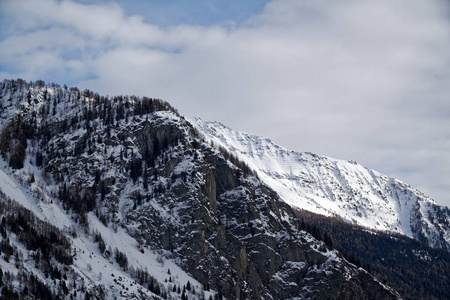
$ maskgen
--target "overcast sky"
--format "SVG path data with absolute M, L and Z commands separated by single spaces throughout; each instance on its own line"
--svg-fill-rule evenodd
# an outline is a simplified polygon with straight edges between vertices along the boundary
M 237 130 L 264 136 L 283 146 L 296 151 L 308 151 L 341 159 L 355 160 L 363 165 L 407 182 L 433 198 L 439 203 L 450 206 L 450 3 L 443 0 L 382 0 L 372 1 L 350 0 L 277 0 L 273 1 L 253 0 L 185 0 L 111 1 L 0 0 L 0 79 L 9 78 L 38 79 L 91 90 L 108 95 L 125 94 L 144 95 L 165 100 L 177 108 L 181 114 L 219 121 Z

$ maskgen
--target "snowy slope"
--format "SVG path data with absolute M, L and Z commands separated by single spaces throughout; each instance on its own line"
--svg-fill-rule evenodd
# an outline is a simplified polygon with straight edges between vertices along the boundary
M 4 279 L 0 278 L 0 293 L 22 293 L 24 298 L 44 298 L 36 294 L 40 289 L 61 297 L 111 299 L 203 299 L 213 297 L 266 299 L 325 298 L 347 288 L 346 295 L 365 295 L 369 298 L 396 299 L 397 294 L 365 271 L 349 263 L 337 252 L 302 229 L 291 209 L 237 161 L 228 159 L 207 143 L 189 123 L 165 102 L 155 99 L 120 96 L 110 98 L 78 89 L 5 80 L 0 86 L 0 190 L 0 265 L 5 274 Z
M 41 221 L 56 227 L 66 235 L 71 246 L 68 250 L 73 257 L 73 263 L 66 265 L 61 264 L 52 258 L 51 262 L 52 266 L 62 272 L 67 279 L 56 279 L 49 277 L 35 261 L 34 257 L 39 255 L 39 251 L 28 249 L 18 235 L 10 231 L 4 236 L 0 236 L 0 268 L 4 274 L 8 273 L 8 281 L 4 279 L 2 284 L 10 284 L 19 291 L 24 290 L 20 287 L 20 278 L 24 274 L 29 277 L 33 276 L 52 290 L 55 294 L 62 293 L 62 285 L 67 286 L 69 290 L 68 295 L 82 300 L 87 293 L 99 299 L 163 299 L 160 295 L 153 293 L 146 284 L 138 283 L 137 270 L 145 271 L 155 280 L 154 285 L 173 299 L 181 299 L 182 295 L 179 291 L 173 292 L 174 285 L 179 289 L 189 283 L 193 289 L 200 291 L 196 295 L 186 292 L 190 299 L 198 299 L 216 294 L 213 290 L 204 292 L 200 283 L 183 270 L 160 249 L 154 249 L 141 245 L 123 228 L 114 224 L 104 225 L 93 212 L 88 213 L 88 226 L 82 226 L 79 221 L 80 216 L 64 207 L 58 198 L 58 185 L 43 169 L 35 165 L 36 152 L 42 149 L 36 141 L 28 140 L 26 155 L 23 167 L 14 171 L 0 155 L 0 219 L 8 215 L 3 209 L 8 206 L 6 199 L 11 200 L 14 207 L 20 208 L 7 213 L 14 215 L 23 207 L 30 211 L 31 215 Z M 74 107 L 81 109 L 77 99 L 72 103 L 67 100 L 74 95 L 61 89 L 43 88 L 33 86 L 28 89 L 22 87 L 5 89 L 0 97 L 0 130 L 17 116 L 37 115 L 36 124 L 48 122 L 58 122 L 75 116 Z M 68 101 L 55 109 L 50 120 L 41 116 L 48 99 L 59 93 L 61 101 Z M 73 140 L 87 132 L 82 127 L 58 138 L 57 142 L 66 143 L 68 149 L 73 148 Z M 114 253 L 116 249 L 127 257 L 126 269 L 119 266 Z M 109 254 L 99 250 L 99 246 L 95 239 L 95 235 L 101 235 Z M 157 112 L 161 122 L 171 122 L 171 116 L 162 112 Z M 78 167 L 79 173 L 72 174 L 71 179 L 84 176 L 89 184 L 83 168 Z M 114 154 L 119 155 L 120 147 L 111 147 L 108 153 L 108 157 Z M 120 172 L 109 165 L 109 176 L 116 176 Z M 104 156 L 92 155 L 91 160 L 105 161 Z M 4 251 L 11 245 L 12 255 L 7 257 Z M 82 167 L 86 164 L 86 159 L 79 162 Z M 71 182 L 68 177 L 65 182 Z M 2 289 L 0 285 L 0 298 Z M 122 199 L 121 203 L 128 200 Z
M 72 295 L 77 292 L 80 296 L 81 291 L 103 291 L 106 298 L 125 299 L 163 299 L 137 283 L 133 271 L 143 267 L 167 291 L 172 291 L 174 285 L 179 286 L 184 286 L 189 282 L 195 289 L 200 290 L 202 285 L 180 268 L 177 264 L 154 251 L 145 248 L 139 247 L 137 241 L 133 238 L 122 228 L 115 228 L 102 224 L 94 214 L 90 212 L 88 222 L 92 232 L 86 233 L 71 216 L 66 214 L 57 203 L 46 203 L 36 199 L 36 191 L 22 185 L 15 179 L 14 172 L 9 168 L 4 166 L 4 161 L 0 159 L 1 166 L 0 171 L 0 201 L 4 201 L 5 196 L 19 205 L 28 209 L 38 218 L 55 226 L 67 234 L 70 240 L 74 262 L 70 269 L 65 273 L 69 278 L 65 281 Z M 55 291 L 60 290 L 64 280 L 57 281 L 46 277 L 35 265 L 33 258 L 35 252 L 24 246 L 16 235 L 11 234 L 8 239 L 11 245 L 20 252 L 20 261 L 12 256 L 8 262 L 4 259 L 0 259 L 0 267 L 4 274 L 8 273 L 17 276 L 26 270 L 27 274 L 32 274 Z M 101 234 L 107 246 L 126 254 L 128 258 L 128 271 L 122 270 L 114 260 L 113 256 L 108 257 L 101 253 L 98 246 L 93 237 L 96 234 Z M 180 295 L 173 294 L 174 299 L 180 299 Z M 205 293 L 206 297 L 211 295 L 210 291 Z M 0 236 L 0 242 L 5 241 Z M 38 182 L 43 179 L 35 178 Z M 19 284 L 13 281 L 13 285 Z
M 213 143 L 218 147 L 223 147 L 249 165 L 265 183 L 277 192 L 285 202 L 294 207 L 329 216 L 337 216 L 349 222 L 373 229 L 398 233 L 424 241 L 435 247 L 440 247 L 449 249 L 450 237 L 449 225 L 450 219 L 448 208 L 438 206 L 436 202 L 419 191 L 396 179 L 385 176 L 375 171 L 366 168 L 352 161 L 345 161 L 317 155 L 310 153 L 301 153 L 288 150 L 271 142 L 269 139 L 236 131 L 229 128 L 217 122 L 207 122 L 195 117 L 188 120 Z
M 20 188 L 13 178 L 8 175 L 5 171 L 5 167 L 6 163 L 0 158 L 0 190 L 7 196 L 16 201 L 25 207 L 31 210 L 36 214 L 38 210 L 35 210 L 33 205 L 30 205 L 30 203 L 22 188 Z

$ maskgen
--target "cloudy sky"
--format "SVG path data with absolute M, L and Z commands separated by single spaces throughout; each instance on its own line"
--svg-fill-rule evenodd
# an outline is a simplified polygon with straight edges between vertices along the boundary
M 181 114 L 219 121 L 235 129 L 264 136 L 283 146 L 296 151 L 307 151 L 342 159 L 351 159 L 390 176 L 396 177 L 423 191 L 440 203 L 450 207 L 450 3 L 443 0 L 383 0 L 371 1 L 349 0 L 336 1 L 314 0 L 189 0 L 90 1 L 22 0 L 0 0 L 0 79 L 10 78 L 37 79 L 89 89 L 108 95 L 123 94 L 145 95 L 166 100 L 178 109 Z

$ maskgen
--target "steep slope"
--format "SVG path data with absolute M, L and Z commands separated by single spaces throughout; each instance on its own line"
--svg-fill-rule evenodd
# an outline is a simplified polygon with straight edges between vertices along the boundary
M 135 241 L 121 227 L 116 230 L 106 227 L 92 214 L 87 215 L 92 232 L 87 232 L 74 221 L 74 215 L 66 214 L 56 202 L 39 199 L 44 193 L 40 193 L 33 187 L 25 187 L 5 172 L 12 171 L 7 168 L 0 171 L 0 217 L 2 221 L 0 227 L 1 234 L 0 241 L 0 286 L 2 299 L 62 299 L 66 298 L 85 299 L 92 297 L 99 299 L 115 298 L 140 299 L 161 299 L 161 294 L 149 285 L 157 285 L 159 290 L 168 288 L 167 283 L 163 284 L 165 279 L 169 277 L 167 273 L 168 267 L 177 277 L 176 283 L 182 285 L 189 281 L 197 287 L 201 285 L 170 261 L 161 264 L 156 253 L 149 252 L 144 255 L 134 245 Z M 114 254 L 106 255 L 99 250 L 98 242 L 93 236 L 97 237 L 101 233 L 106 245 L 113 246 L 118 253 L 126 253 L 130 267 L 145 265 L 152 269 L 152 275 L 147 273 L 145 281 L 136 271 L 128 272 L 121 268 Z M 0 164 L 4 167 L 4 161 L 0 160 Z
M 344 161 L 316 155 L 311 153 L 300 153 L 288 150 L 273 143 L 268 139 L 236 131 L 216 122 L 207 122 L 198 118 L 189 120 L 209 140 L 218 147 L 222 147 L 250 166 L 262 181 L 278 193 L 284 201 L 294 207 L 329 216 L 338 216 L 346 221 L 376 230 L 400 233 L 417 239 L 434 247 L 450 250 L 450 210 L 446 207 L 439 206 L 436 202 L 419 191 L 396 179 L 385 176 L 375 171 L 366 168 L 352 161 Z
M 329 236 L 333 239 L 328 242 L 338 249 L 357 265 L 362 265 L 379 279 L 387 282 L 400 293 L 402 299 L 450 299 L 450 272 L 445 270 L 450 270 L 450 252 L 436 248 L 431 248 L 416 240 L 400 234 L 387 234 L 379 231 L 375 234 L 362 227 L 347 223 L 336 217 L 328 217 L 304 211 L 295 211 L 305 225 L 320 229 L 324 236 Z
M 37 276 L 44 285 L 63 294 L 86 293 L 100 298 L 169 297 L 176 299 L 202 299 L 209 296 L 232 299 L 308 299 L 313 298 L 334 299 L 398 298 L 397 294 L 363 270 L 349 263 L 339 254 L 301 229 L 293 212 L 273 191 L 256 178 L 245 164 L 210 146 L 196 130 L 168 104 L 156 99 L 129 97 L 105 98 L 91 92 L 45 85 L 41 82 L 30 84 L 19 81 L 3 81 L 1 88 L 1 139 L 0 152 L 7 166 L 2 170 L 3 186 L 10 196 L 31 209 L 25 215 L 34 215 L 41 220 L 51 223 L 63 233 L 75 260 L 64 265 L 54 263 L 55 253 L 45 257 L 55 274 L 64 273 L 60 278 L 45 278 L 43 268 L 4 261 L 10 273 Z M 11 222 L 5 224 L 5 235 L 2 240 L 27 251 L 27 257 L 42 255 L 42 248 L 28 248 L 26 239 L 16 239 L 28 226 L 15 226 L 21 207 L 1 213 Z M 9 289 L 24 292 L 17 280 L 9 280 Z M 76 285 L 75 281 L 81 277 L 90 284 Z

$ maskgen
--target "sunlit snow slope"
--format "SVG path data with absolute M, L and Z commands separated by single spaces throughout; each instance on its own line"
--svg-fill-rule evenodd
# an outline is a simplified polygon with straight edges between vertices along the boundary
M 436 202 L 419 191 L 396 179 L 385 176 L 375 171 L 366 168 L 352 161 L 345 161 L 317 155 L 310 153 L 301 153 L 288 150 L 273 143 L 268 139 L 259 136 L 251 135 L 233 130 L 217 122 L 209 122 L 196 118 L 189 121 L 218 147 L 225 148 L 250 166 L 264 182 L 277 192 L 285 202 L 294 207 L 329 216 L 337 216 L 349 222 L 373 229 L 399 233 L 415 238 L 429 244 L 434 247 L 449 249 L 450 237 L 449 225 L 450 221 L 449 208 L 439 206 Z

